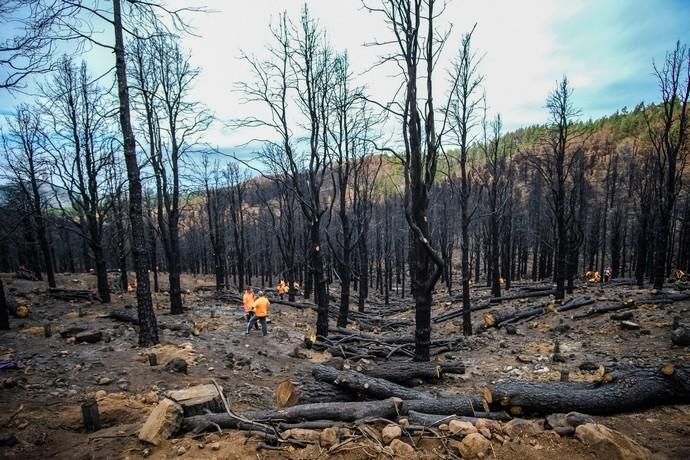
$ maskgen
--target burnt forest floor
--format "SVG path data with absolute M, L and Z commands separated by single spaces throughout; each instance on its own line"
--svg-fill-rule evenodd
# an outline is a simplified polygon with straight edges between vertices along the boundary
M 47 294 L 47 283 L 15 279 L 12 274 L 2 274 L 7 296 L 25 295 L 31 305 L 28 318 L 11 318 L 11 331 L 0 331 L 0 360 L 12 359 L 24 368 L 0 370 L 0 432 L 13 434 L 19 442 L 13 446 L 0 446 L 0 458 L 16 459 L 197 458 L 328 458 L 327 452 L 313 445 L 303 450 L 291 447 L 281 451 L 259 449 L 259 441 L 238 431 L 174 438 L 154 448 L 139 441 L 136 434 L 158 400 L 166 391 L 214 381 L 224 388 L 234 411 L 275 408 L 274 390 L 279 382 L 311 375 L 312 365 L 329 360 L 331 353 L 304 349 L 302 337 L 312 335 L 316 312 L 273 303 L 270 310 L 269 335 L 264 338 L 255 333 L 245 337 L 243 309 L 238 303 L 219 300 L 212 291 L 200 289 L 214 280 L 183 276 L 185 315 L 169 316 L 167 294 L 153 294 L 159 322 L 186 325 L 189 331 L 160 330 L 160 345 L 147 349 L 138 348 L 136 326 L 104 317 L 113 309 L 136 315 L 134 294 L 114 293 L 112 304 L 59 301 Z M 416 388 L 433 393 L 479 394 L 483 386 L 500 379 L 558 381 L 561 370 L 568 370 L 572 381 L 597 379 L 597 370 L 581 371 L 578 366 L 588 361 L 598 366 L 653 366 L 690 361 L 690 348 L 671 345 L 671 320 L 676 315 L 688 321 L 690 300 L 667 304 L 630 306 L 639 330 L 624 330 L 607 313 L 574 320 L 570 316 L 589 307 L 545 315 L 517 325 L 515 334 L 508 335 L 504 328 L 487 330 L 454 344 L 453 349 L 434 357 L 440 360 L 462 360 L 466 367 L 465 375 L 449 375 L 440 383 Z M 594 419 L 621 432 L 650 450 L 654 458 L 690 458 L 690 406 L 678 405 Z M 572 437 L 540 436 L 525 442 L 494 443 L 489 458 L 597 458 L 597 453 Z M 592 295 L 598 302 L 617 301 L 648 295 L 649 290 L 612 283 L 608 285 L 580 285 L 574 295 Z M 387 330 L 366 329 L 369 334 L 412 335 L 413 309 L 409 298 L 402 301 L 392 294 L 392 303 L 400 307 L 385 319 L 399 319 L 403 327 Z M 80 404 L 90 395 L 96 397 L 104 428 L 91 434 L 83 430 Z M 335 454 L 335 458 L 390 458 L 390 452 L 367 443 L 355 443 Z M 74 343 L 59 334 L 71 326 L 103 332 L 103 339 L 96 343 Z M 95 290 L 95 276 L 84 274 L 58 275 L 58 287 Z M 433 324 L 432 338 L 461 334 L 463 321 L 459 318 Z M 460 307 L 441 290 L 433 312 L 435 316 Z M 432 442 L 418 445 L 417 457 L 442 458 L 445 452 Z M 189 362 L 188 374 L 167 372 L 163 364 L 178 356 Z M 542 299 L 519 299 L 493 308 L 497 310 L 546 300 Z M 554 340 L 558 340 L 565 363 L 551 362 Z M 473 290 L 473 300 L 489 296 L 486 287 Z M 375 315 L 382 299 L 375 293 L 369 311 Z M 158 366 L 150 366 L 147 354 L 157 353 Z M 484 311 L 473 313 L 473 323 L 480 325 Z M 51 323 L 52 336 L 45 338 L 43 325 Z M 212 451 L 207 444 L 218 442 Z

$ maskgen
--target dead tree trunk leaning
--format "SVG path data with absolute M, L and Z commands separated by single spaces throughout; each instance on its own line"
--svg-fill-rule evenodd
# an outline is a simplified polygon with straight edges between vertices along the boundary
M 139 326 L 139 346 L 150 346 L 158 343 L 158 330 L 152 304 L 148 272 L 148 266 L 143 217 L 140 172 L 136 154 L 136 143 L 131 123 L 130 114 L 129 90 L 127 82 L 126 66 L 121 9 L 121 0 L 113 0 L 116 67 L 116 73 L 118 89 L 120 123 L 123 137 L 124 152 L 128 175 L 129 190 L 130 220 L 132 231 L 132 252 L 134 257 L 137 285 L 137 299 Z

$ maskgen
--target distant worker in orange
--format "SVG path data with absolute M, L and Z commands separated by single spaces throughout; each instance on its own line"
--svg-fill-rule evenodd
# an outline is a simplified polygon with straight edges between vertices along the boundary
M 253 310 L 254 314 L 249 321 L 245 334 L 248 335 L 253 325 L 255 327 L 257 322 L 261 322 L 262 333 L 263 337 L 267 335 L 267 324 L 266 320 L 268 315 L 268 310 L 270 303 L 268 299 L 264 295 L 263 291 L 259 291 L 258 295 L 259 297 L 254 301 L 253 306 Z
M 251 287 L 244 292 L 243 298 L 243 303 L 247 322 L 249 323 L 252 317 L 254 316 L 253 305 L 256 298 Z M 255 323 L 255 329 L 258 330 L 259 328 L 258 324 Z
M 284 297 L 284 296 L 288 291 L 288 287 L 284 280 L 281 280 L 278 286 L 277 291 L 282 301 Z

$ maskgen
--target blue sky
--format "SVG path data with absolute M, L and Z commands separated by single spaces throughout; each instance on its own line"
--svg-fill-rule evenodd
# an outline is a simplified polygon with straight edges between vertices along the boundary
M 544 101 L 558 79 L 567 74 L 575 90 L 574 102 L 582 111 L 584 118 L 597 118 L 626 106 L 630 108 L 640 102 L 657 100 L 657 84 L 652 74 L 652 60 L 661 61 L 677 40 L 690 44 L 690 0 L 519 0 L 484 1 L 452 0 L 443 19 L 454 26 L 438 71 L 436 101 L 443 100 L 445 91 L 445 65 L 455 53 L 462 33 L 471 29 L 476 21 L 475 46 L 484 56 L 481 68 L 486 75 L 485 86 L 490 113 L 500 112 L 507 129 L 546 121 Z M 297 0 L 254 0 L 250 3 L 221 0 L 202 1 L 215 13 L 190 17 L 189 22 L 196 26 L 197 37 L 186 37 L 183 45 L 191 50 L 192 62 L 202 69 L 193 96 L 203 102 L 222 120 L 229 120 L 260 112 L 261 108 L 240 104 L 241 95 L 233 90 L 234 82 L 250 79 L 247 66 L 238 59 L 241 49 L 250 54 L 265 55 L 265 47 L 269 41 L 268 25 L 284 8 L 295 18 L 304 2 Z M 391 78 L 392 68 L 368 71 L 382 50 L 362 47 L 362 43 L 376 39 L 385 40 L 391 37 L 379 16 L 363 10 L 359 0 L 308 0 L 310 9 L 327 31 L 332 45 L 338 49 L 348 49 L 357 79 L 366 83 L 374 98 L 386 100 L 397 83 Z M 230 130 L 218 122 L 208 135 L 209 143 L 223 147 L 239 145 L 260 134 Z M 86 56 L 93 73 L 112 65 L 110 53 L 99 51 Z M 27 96 L 12 97 L 3 91 L 0 95 L 0 111 L 5 113 Z M 188 0 L 172 0 L 173 4 L 189 4 Z

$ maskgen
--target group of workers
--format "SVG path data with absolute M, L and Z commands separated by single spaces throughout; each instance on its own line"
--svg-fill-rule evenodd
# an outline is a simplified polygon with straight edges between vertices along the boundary
M 285 294 L 289 293 L 289 286 L 284 280 L 280 280 L 280 281 L 277 287 L 277 290 L 281 300 L 283 299 Z M 293 282 L 293 289 L 296 291 L 300 290 L 299 289 L 299 285 L 297 282 Z
M 262 336 L 267 336 L 267 325 L 268 309 L 270 302 L 262 290 L 258 292 L 258 297 L 255 296 L 252 288 L 248 288 L 243 295 L 243 301 L 247 322 L 245 334 L 248 335 L 253 326 L 257 331 L 259 328 L 259 323 L 261 324 Z
M 250 286 L 244 293 L 243 298 L 243 302 L 247 323 L 245 334 L 248 335 L 252 328 L 259 329 L 259 324 L 261 324 L 262 335 L 267 336 L 267 324 L 268 310 L 270 302 L 263 291 L 258 291 L 258 295 L 255 296 L 253 289 Z M 277 288 L 279 294 L 281 299 L 289 290 L 288 284 L 282 279 Z M 293 286 L 295 290 L 299 290 L 299 285 L 295 282 Z

